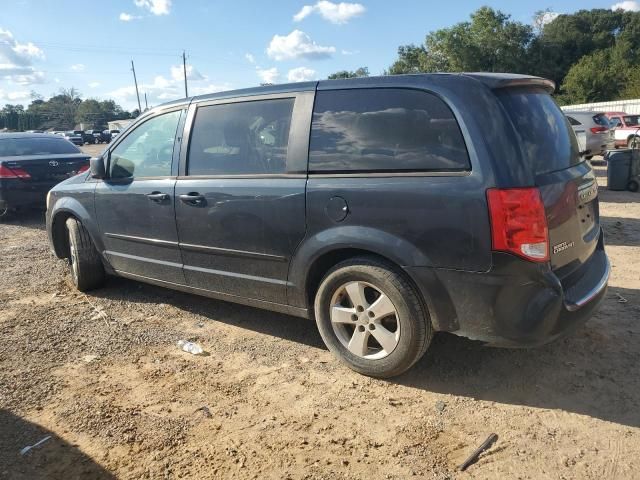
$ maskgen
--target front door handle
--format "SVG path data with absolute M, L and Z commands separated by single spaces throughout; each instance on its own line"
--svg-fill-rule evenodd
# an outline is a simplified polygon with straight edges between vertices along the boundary
M 165 201 L 169 199 L 169 195 L 165 193 L 157 192 L 153 192 L 151 193 L 146 195 L 149 200 L 159 203 Z
M 183 202 L 190 205 L 199 205 L 203 203 L 205 199 L 205 197 L 196 192 L 192 192 L 188 194 L 182 194 L 177 197 Z

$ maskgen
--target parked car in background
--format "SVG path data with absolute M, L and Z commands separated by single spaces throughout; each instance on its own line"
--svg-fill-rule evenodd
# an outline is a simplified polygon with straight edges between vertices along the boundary
M 605 115 L 609 118 L 610 126 L 614 129 L 615 147 L 638 148 L 640 141 L 640 115 L 632 115 L 622 112 L 606 112 Z
M 92 143 L 94 144 L 103 143 L 102 135 L 102 131 L 100 130 L 86 130 L 85 133 L 88 138 L 90 135 L 90 141 L 86 143 Z
M 144 113 L 98 157 L 91 160 L 91 171 L 54 187 L 49 197 L 46 228 L 55 255 L 70 259 L 72 281 L 81 291 L 101 286 L 106 273 L 207 296 L 315 319 L 324 342 L 338 358 L 359 373 L 386 378 L 406 371 L 426 352 L 435 331 L 446 331 L 498 346 L 534 346 L 559 338 L 586 321 L 604 298 L 610 269 L 598 213 L 598 187 L 591 166 L 580 157 L 575 136 L 552 96 L 554 82 L 535 77 L 501 74 L 440 74 L 375 77 L 290 84 L 219 93 L 170 103 Z
M 83 136 L 74 132 L 75 131 L 65 131 L 67 132 L 63 132 L 62 136 L 70 142 L 78 146 L 83 146 L 85 142 Z
M 563 111 L 577 136 L 581 134 L 585 134 L 585 150 L 584 155 L 587 160 L 591 160 L 594 155 L 604 155 L 606 151 L 614 148 L 614 134 L 613 130 L 609 128 L 609 122 L 607 116 L 602 112 L 568 111 Z
M 56 184 L 88 169 L 89 165 L 89 156 L 83 153 L 74 145 L 59 136 L 44 134 L 11 133 L 13 134 L 0 134 L 0 218 L 19 208 L 36 206 L 44 207 L 47 192 Z
M 114 129 L 112 130 L 109 131 L 109 132 L 111 136 L 111 140 L 113 140 L 118 137 L 119 133 L 120 135 L 120 130 Z
M 112 139 L 112 135 L 108 129 L 106 129 L 101 132 L 101 138 L 103 139 L 104 143 L 110 143 Z

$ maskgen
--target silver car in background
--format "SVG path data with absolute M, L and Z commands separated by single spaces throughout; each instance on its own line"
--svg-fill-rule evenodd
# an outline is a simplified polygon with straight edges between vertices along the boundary
M 583 134 L 585 138 L 585 158 L 590 161 L 594 155 L 603 155 L 606 151 L 614 148 L 614 133 L 610 126 L 609 121 L 604 112 L 564 111 L 577 137 L 580 138 Z

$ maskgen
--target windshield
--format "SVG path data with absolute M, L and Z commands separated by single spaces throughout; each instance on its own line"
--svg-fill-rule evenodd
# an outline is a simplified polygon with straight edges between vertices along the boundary
M 628 116 L 623 116 L 625 125 L 630 126 L 636 126 L 640 125 L 640 116 L 638 115 L 632 115 Z
M 539 174 L 565 169 L 581 162 L 577 141 L 569 122 L 565 116 L 549 94 L 539 89 L 505 89 L 496 93 L 511 119 L 519 137 L 525 162 L 532 168 L 534 173 Z
M 52 137 L 53 138 L 14 138 L 0 139 L 0 157 L 17 156 L 47 155 L 58 154 L 72 154 L 81 153 L 77 147 L 64 139 Z

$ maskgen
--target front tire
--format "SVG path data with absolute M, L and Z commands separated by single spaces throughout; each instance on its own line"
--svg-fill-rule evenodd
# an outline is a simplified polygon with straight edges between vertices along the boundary
M 328 349 L 354 371 L 371 377 L 387 378 L 399 375 L 407 370 L 424 355 L 432 339 L 433 331 L 427 311 L 414 288 L 403 275 L 388 265 L 374 258 L 362 257 L 342 262 L 329 271 L 321 283 L 316 295 L 314 305 L 317 326 Z
M 74 218 L 69 218 L 66 222 L 69 240 L 69 261 L 72 281 L 77 289 L 83 292 L 97 288 L 103 285 L 105 277 L 104 267 L 97 251 L 87 231 L 79 221 Z

